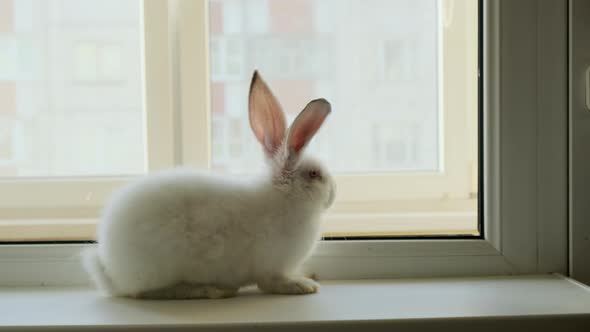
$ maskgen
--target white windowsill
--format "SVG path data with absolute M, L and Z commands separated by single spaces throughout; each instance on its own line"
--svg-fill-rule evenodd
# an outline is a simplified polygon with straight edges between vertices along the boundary
M 336 281 L 323 282 L 321 292 L 315 295 L 297 296 L 261 295 L 253 289 L 247 290 L 235 298 L 220 300 L 167 301 L 143 301 L 102 297 L 96 291 L 86 288 L 43 287 L 11 288 L 0 288 L 0 331 L 18 331 L 115 330 L 123 329 L 127 331 L 165 330 L 169 331 L 224 330 L 311 330 L 390 330 L 400 327 L 402 331 L 457 330 L 476 328 L 480 331 L 496 330 L 501 328 L 503 332 L 514 330 L 535 330 L 585 331 L 590 325 L 590 289 L 567 278 L 556 275 L 531 276 L 418 279 Z

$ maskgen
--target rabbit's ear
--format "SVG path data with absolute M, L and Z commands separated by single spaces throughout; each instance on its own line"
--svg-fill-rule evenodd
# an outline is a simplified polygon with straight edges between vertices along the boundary
M 290 128 L 287 140 L 287 148 L 288 154 L 287 159 L 288 163 L 292 164 L 297 162 L 305 147 L 321 126 L 328 115 L 331 111 L 331 105 L 326 99 L 317 99 L 309 102 L 296 118 Z
M 264 81 L 257 71 L 254 71 L 249 92 L 249 115 L 250 125 L 257 139 L 263 147 L 267 157 L 272 158 L 281 145 L 285 135 L 286 127 L 286 120 L 280 104 L 268 86 Z

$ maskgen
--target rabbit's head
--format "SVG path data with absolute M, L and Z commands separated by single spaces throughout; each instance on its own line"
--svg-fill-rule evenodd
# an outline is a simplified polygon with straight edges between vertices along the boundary
M 287 192 L 293 193 L 320 203 L 326 208 L 333 203 L 335 192 L 335 186 L 332 178 L 326 169 L 318 161 L 302 155 L 306 146 L 321 126 L 331 110 L 330 103 L 324 99 L 318 99 L 310 101 L 296 118 L 288 130 L 284 113 L 280 104 L 260 75 L 255 71 L 252 78 L 249 94 L 249 116 L 250 124 L 255 136 L 262 146 L 267 160 L 271 166 L 273 184 Z

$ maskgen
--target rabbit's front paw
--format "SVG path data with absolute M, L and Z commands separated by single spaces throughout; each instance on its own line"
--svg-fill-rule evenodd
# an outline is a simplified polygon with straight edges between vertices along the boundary
M 269 293 L 280 294 L 309 294 L 316 293 L 319 289 L 319 284 L 313 280 L 308 278 L 302 277 L 295 278 L 273 278 L 258 282 L 258 288 L 265 292 Z

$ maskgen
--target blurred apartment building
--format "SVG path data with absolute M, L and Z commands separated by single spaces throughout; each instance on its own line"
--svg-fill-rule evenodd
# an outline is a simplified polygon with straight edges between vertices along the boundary
M 247 90 L 253 69 L 259 69 L 273 89 L 292 120 L 310 99 L 324 97 L 332 101 L 334 112 L 310 149 L 338 172 L 433 170 L 439 168 L 439 49 L 437 0 L 386 0 L 210 0 L 210 61 L 213 168 L 232 172 L 250 172 L 260 169 L 262 155 L 250 132 L 247 115 Z M 0 176 L 20 176 L 130 174 L 143 172 L 145 155 L 142 100 L 140 0 L 0 0 Z

